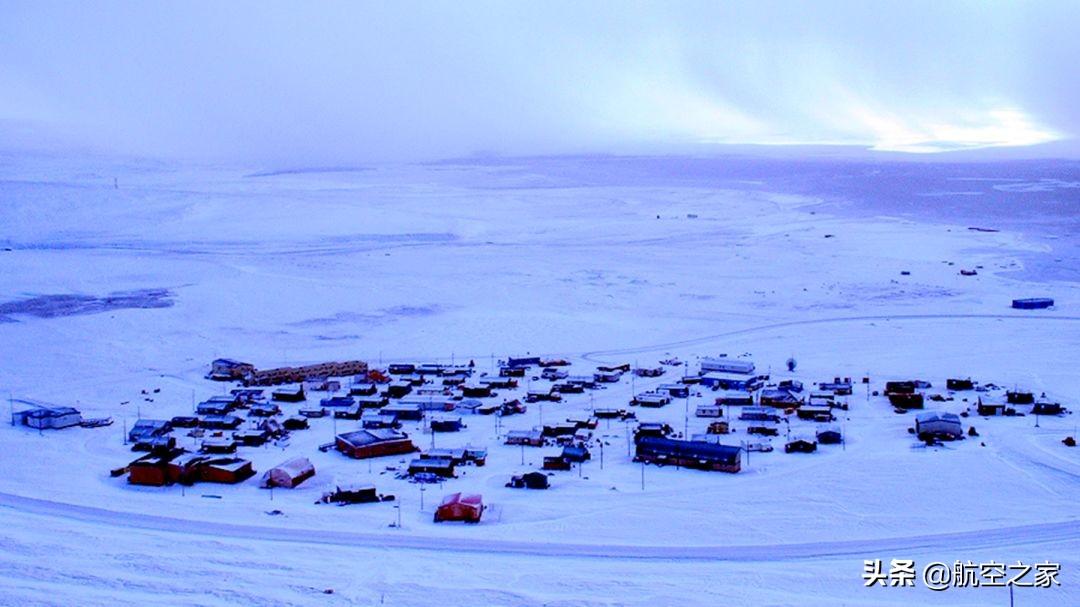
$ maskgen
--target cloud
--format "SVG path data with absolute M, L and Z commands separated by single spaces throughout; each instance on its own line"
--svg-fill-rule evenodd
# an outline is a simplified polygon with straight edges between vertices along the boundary
M 889 150 L 919 151 L 1031 144 L 1075 137 L 1080 130 L 1077 103 L 1077 3 L 918 2 L 892 3 L 766 3 L 645 2 L 545 3 L 184 3 L 120 2 L 97 4 L 9 3 L 0 7 L 0 122 L 33 122 L 72 140 L 119 152 L 291 165 L 447 157 L 482 150 L 508 154 L 642 149 L 723 143 L 845 143 Z

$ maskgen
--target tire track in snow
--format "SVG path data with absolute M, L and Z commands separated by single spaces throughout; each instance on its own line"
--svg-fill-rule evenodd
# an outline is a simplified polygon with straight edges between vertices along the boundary
M 693 546 L 557 543 L 402 535 L 389 532 L 384 534 L 239 524 L 185 519 L 140 513 L 126 512 L 0 493 L 0 507 L 18 510 L 25 513 L 86 523 L 195 536 L 380 549 L 388 548 L 437 552 L 475 552 L 573 558 L 644 559 L 700 561 L 782 561 L 877 554 L 906 554 L 931 550 L 984 549 L 1080 540 L 1080 522 L 1076 519 L 1047 523 L 958 532 L 886 538 L 784 544 Z
M 904 320 L 961 320 L 982 319 L 1048 321 L 1080 321 L 1080 316 L 1034 316 L 995 314 L 899 314 L 897 315 L 877 315 L 823 318 L 806 320 L 787 321 L 756 326 L 683 340 L 619 349 L 601 350 L 582 353 L 581 358 L 593 362 L 611 362 L 606 357 L 620 356 L 665 351 L 675 348 L 699 345 L 727 338 L 790 327 L 849 322 Z

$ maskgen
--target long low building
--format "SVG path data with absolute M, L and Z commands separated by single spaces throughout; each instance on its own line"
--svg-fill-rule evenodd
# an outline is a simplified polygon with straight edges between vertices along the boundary
M 685 441 L 656 436 L 639 436 L 636 442 L 636 452 L 635 461 L 665 465 L 676 465 L 684 467 L 738 473 L 741 469 L 741 447 L 724 445 L 700 441 Z
M 337 435 L 335 444 L 337 449 L 343 454 L 353 458 L 361 459 L 409 453 L 416 451 L 416 447 L 406 434 L 389 429 L 370 429 L 368 430 L 359 430 Z

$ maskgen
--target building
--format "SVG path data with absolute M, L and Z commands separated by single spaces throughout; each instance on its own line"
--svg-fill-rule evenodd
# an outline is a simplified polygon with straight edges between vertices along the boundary
M 541 430 L 513 430 L 506 433 L 505 444 L 510 445 L 524 445 L 538 447 L 543 446 L 544 442 L 543 434 Z
M 688 385 L 680 383 L 669 383 L 665 384 L 661 384 L 655 391 L 659 393 L 666 393 L 672 398 L 688 398 L 690 393 Z
M 491 384 L 469 385 L 462 384 L 460 387 L 462 396 L 466 398 L 486 398 L 494 396 Z
M 703 386 L 714 389 L 720 389 L 733 391 L 752 392 L 757 390 L 764 386 L 764 379 L 759 376 L 738 374 L 736 373 L 714 371 L 705 373 L 700 376 L 700 382 Z
M 252 364 L 225 358 L 219 358 L 211 362 L 211 370 L 207 378 L 218 381 L 225 381 L 242 380 L 251 374 L 255 372 L 255 368 Z
M 1006 404 L 1002 403 L 988 402 L 984 401 L 980 398 L 977 402 L 977 413 L 981 416 L 995 416 L 1004 415 L 1006 410 Z
M 811 453 L 817 450 L 817 442 L 803 439 L 795 439 L 785 444 L 785 453 Z
M 700 370 L 703 375 L 710 372 L 733 373 L 747 375 L 754 373 L 755 369 L 755 365 L 752 361 L 722 357 L 701 358 Z
M 218 430 L 234 430 L 242 424 L 243 419 L 237 416 L 225 415 L 211 415 L 200 418 L 199 425 L 202 429 Z
M 82 415 L 77 409 L 69 407 L 38 407 L 13 414 L 13 423 L 18 423 L 36 429 L 61 429 L 82 424 Z
M 813 405 L 802 406 L 797 412 L 798 419 L 808 420 L 818 422 L 829 422 L 834 421 L 834 417 L 829 406 Z
M 335 446 L 340 452 L 349 457 L 361 459 L 409 453 L 418 450 L 406 434 L 388 429 L 366 429 L 339 434 L 336 438 Z
M 702 404 L 697 406 L 695 413 L 695 417 L 710 418 L 715 418 L 723 416 L 723 410 L 721 406 L 713 404 Z
M 853 394 L 853 384 L 850 377 L 835 377 L 832 382 L 820 382 L 818 385 L 821 390 L 829 391 L 841 396 Z
M 393 417 L 395 419 L 401 421 L 421 421 L 424 416 L 424 412 L 418 404 L 401 403 L 393 403 L 382 407 L 379 411 L 380 415 Z
M 433 418 L 430 422 L 430 428 L 432 432 L 457 432 L 462 430 L 465 426 L 462 421 L 461 417 L 456 417 L 442 416 L 437 418 Z
M 196 465 L 197 481 L 227 484 L 237 484 L 255 475 L 255 471 L 250 461 L 242 458 L 232 457 L 228 458 L 217 458 L 207 459 Z
M 282 463 L 267 471 L 262 478 L 263 487 L 271 487 L 294 488 L 315 475 L 315 469 L 310 460 L 305 457 L 297 457 Z
M 743 421 L 761 421 L 780 422 L 780 415 L 771 409 L 763 407 L 745 407 L 740 414 L 739 419 Z
M 239 445 L 239 441 L 234 437 L 216 437 L 212 436 L 203 441 L 200 449 L 203 453 L 214 454 L 226 454 L 235 453 Z
M 1029 310 L 1040 309 L 1046 309 L 1054 306 L 1054 300 L 1050 298 L 1024 298 L 1022 299 L 1016 299 L 1012 300 L 1012 308 L 1017 309 Z
M 770 388 L 762 391 L 759 398 L 760 405 L 769 407 L 782 408 L 798 407 L 803 404 L 803 400 L 794 394 L 786 390 L 777 388 Z
M 973 390 L 975 387 L 974 382 L 970 378 L 966 379 L 946 379 L 946 389 L 954 391 L 966 391 Z
M 730 390 L 725 390 L 715 398 L 715 404 L 719 406 L 753 406 L 753 396 L 750 392 Z
M 825 429 L 816 433 L 817 442 L 821 444 L 838 444 L 842 442 L 842 436 L 841 432 L 835 429 Z
M 579 445 L 571 445 L 563 448 L 561 456 L 565 461 L 576 463 L 582 463 L 591 459 L 591 454 L 586 447 Z
M 477 380 L 478 384 L 487 386 L 491 389 L 513 389 L 518 387 L 518 382 L 516 379 L 509 377 L 503 377 L 482 377 Z
M 273 391 L 271 396 L 272 400 L 286 402 L 301 402 L 306 400 L 305 392 L 301 384 L 300 386 L 278 388 Z
M 334 491 L 323 494 L 322 501 L 326 503 L 351 504 L 368 503 L 373 503 L 381 501 L 381 497 L 377 494 L 376 487 L 370 484 L 348 484 L 344 485 L 336 485 Z M 386 499 L 391 499 L 391 496 Z
M 1064 411 L 1062 407 L 1059 403 L 1043 402 L 1038 402 L 1033 405 L 1031 413 L 1035 415 L 1061 415 Z
M 599 370 L 593 374 L 594 381 L 598 383 L 616 383 L 621 379 L 622 373 L 617 371 L 601 371 Z
M 135 443 L 143 439 L 147 439 L 157 437 L 162 437 L 170 433 L 173 427 L 171 421 L 147 419 L 139 419 L 133 425 L 128 433 L 128 438 L 129 442 Z
M 437 509 L 434 516 L 434 522 L 455 521 L 461 521 L 469 523 L 479 523 L 484 509 L 482 496 L 477 494 L 469 494 L 455 493 L 445 497 Z
M 249 411 L 249 416 L 256 417 L 271 417 L 281 413 L 281 409 L 278 405 L 271 403 L 258 403 L 250 406 Z
M 1014 390 L 1014 391 L 1006 391 L 1006 403 L 1023 405 L 1034 404 L 1035 400 L 1034 394 L 1031 392 Z
M 320 406 L 327 408 L 349 408 L 355 406 L 356 402 L 352 396 L 344 395 L 339 396 L 334 396 L 326 398 L 320 400 Z
M 537 489 L 541 490 L 550 488 L 549 477 L 541 472 L 535 471 L 513 476 L 506 486 L 513 488 L 518 488 Z
M 647 392 L 636 395 L 630 403 L 632 405 L 656 408 L 663 407 L 671 402 L 671 396 L 666 393 L 652 392 Z
M 712 470 L 736 473 L 741 470 L 741 447 L 724 445 L 709 442 L 676 440 L 664 437 L 650 436 L 638 436 L 636 440 L 636 461 L 661 465 L 674 465 L 705 470 Z
M 919 414 L 916 418 L 915 431 L 920 440 L 956 440 L 964 437 L 960 418 L 955 414 L 930 411 Z
M 411 477 L 420 474 L 431 474 L 443 478 L 452 478 L 456 477 L 454 460 L 449 458 L 422 457 L 424 458 L 413 459 L 408 466 L 407 472 Z
M 128 474 L 128 483 L 135 485 L 158 486 L 171 485 L 179 480 L 180 470 L 173 462 L 184 453 L 184 449 L 173 449 L 165 452 L 155 452 L 141 457 L 130 463 L 127 468 Z

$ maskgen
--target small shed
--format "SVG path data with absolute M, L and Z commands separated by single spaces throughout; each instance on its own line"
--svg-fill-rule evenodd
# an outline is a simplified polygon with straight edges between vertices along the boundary
M 835 429 L 826 429 L 819 431 L 816 435 L 817 441 L 821 444 L 838 444 L 842 442 L 842 435 L 840 431 Z
M 455 521 L 461 521 L 469 523 L 479 523 L 484 509 L 482 496 L 478 494 L 469 494 L 455 493 L 445 497 L 437 509 L 434 516 L 434 522 Z
M 1045 402 L 1038 402 L 1033 405 L 1031 413 L 1035 415 L 1061 415 L 1064 411 L 1062 407 L 1059 403 Z
M 571 445 L 563 448 L 561 456 L 564 460 L 575 463 L 582 463 L 591 459 L 591 455 L 588 449 L 580 445 Z
M 430 424 L 430 428 L 432 432 L 437 432 L 441 433 L 448 432 L 460 432 L 465 426 L 462 421 L 461 417 L 456 416 L 452 417 L 444 416 L 431 419 Z
M 817 448 L 817 442 L 803 439 L 795 439 L 785 444 L 785 453 L 810 453 L 815 452 Z

